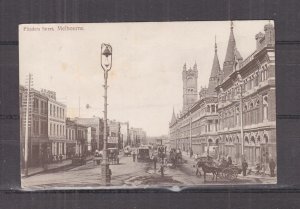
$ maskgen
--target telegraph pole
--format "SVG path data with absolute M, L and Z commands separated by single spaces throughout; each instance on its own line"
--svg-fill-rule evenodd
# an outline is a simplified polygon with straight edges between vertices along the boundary
M 189 129 L 190 127 L 189 136 L 189 149 L 191 150 L 189 150 L 191 154 L 192 148 L 192 120 L 191 111 L 190 113 L 190 122 L 189 127 L 190 125 Z
M 242 154 L 241 159 L 242 163 L 244 158 L 245 157 L 244 154 L 244 139 L 243 122 L 243 94 L 242 96 L 243 88 L 243 80 L 240 74 L 238 74 L 238 80 L 240 88 L 240 125 L 241 141 L 241 153 L 242 151 L 241 156 Z
M 29 110 L 30 100 L 30 93 L 32 81 L 32 76 L 29 72 L 27 83 L 28 82 L 27 90 L 26 107 L 25 125 L 25 132 L 24 149 L 24 159 L 25 175 L 27 178 L 28 174 L 28 144 L 29 126 Z

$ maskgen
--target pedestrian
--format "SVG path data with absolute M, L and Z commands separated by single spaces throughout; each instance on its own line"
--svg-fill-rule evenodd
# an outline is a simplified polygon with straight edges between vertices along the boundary
M 193 154 L 193 150 L 191 148 L 190 153 L 190 158 L 192 158 Z
M 164 164 L 161 164 L 160 170 L 161 174 L 161 177 L 164 177 Z
M 132 157 L 133 155 L 133 162 L 135 162 L 136 158 L 136 154 L 134 150 Z
M 156 170 L 157 158 L 155 154 L 153 157 L 154 170 Z
M 59 156 L 59 160 L 61 164 L 62 162 L 63 157 L 61 153 Z
M 230 156 L 228 158 L 228 163 L 227 161 L 228 166 L 232 165 L 232 160 Z
M 276 164 L 273 158 L 271 158 L 269 162 L 270 174 L 271 177 L 275 177 L 275 171 L 274 173 L 276 165 Z
M 112 172 L 110 168 L 108 169 L 109 179 L 109 183 L 111 180 Z
M 246 176 L 246 172 L 248 167 L 248 162 L 247 164 L 246 159 L 243 159 L 242 166 L 243 176 Z

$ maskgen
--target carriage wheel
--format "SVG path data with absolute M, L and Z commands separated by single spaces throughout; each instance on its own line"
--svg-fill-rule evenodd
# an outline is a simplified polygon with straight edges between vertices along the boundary
M 227 177 L 227 173 L 226 169 L 225 169 L 221 171 L 220 174 L 220 175 L 222 179 L 226 179 Z
M 226 173 L 226 178 L 231 181 L 232 181 L 237 178 L 237 176 L 236 172 L 232 169 L 227 169 L 227 173 L 226 171 L 227 175 Z

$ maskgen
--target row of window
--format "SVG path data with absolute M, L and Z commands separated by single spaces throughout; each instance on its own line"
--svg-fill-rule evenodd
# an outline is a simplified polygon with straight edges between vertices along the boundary
M 37 113 L 46 114 L 47 114 L 47 102 L 45 101 L 39 100 L 38 98 L 34 98 L 33 101 L 33 111 Z
M 66 154 L 65 151 L 66 146 L 65 143 L 58 142 L 54 142 L 53 144 L 52 142 L 52 155 L 64 155 Z
M 35 136 L 40 135 L 47 135 L 47 121 L 45 121 L 33 120 L 33 133 Z
M 261 110 L 259 107 L 259 99 L 254 107 L 254 103 L 250 103 L 250 105 L 249 106 L 245 105 L 243 109 L 243 125 L 247 125 L 256 124 L 263 121 L 268 119 L 268 97 L 264 95 L 263 100 L 263 106 Z M 232 128 L 240 125 L 240 116 L 239 107 L 236 107 L 236 111 L 232 110 L 228 110 L 224 113 L 220 114 L 220 127 L 221 129 L 228 128 Z
M 50 104 L 50 116 L 56 117 L 59 118 L 64 119 L 65 115 L 65 113 L 64 108 L 62 108 L 53 104 Z
M 53 123 L 50 122 L 50 130 L 49 135 L 52 136 L 57 136 L 61 137 L 65 136 L 65 125 Z
M 66 137 L 68 140 L 75 140 L 75 130 L 73 129 L 67 128 Z
M 248 91 L 255 87 L 259 85 L 259 82 L 262 82 L 268 79 L 268 69 L 266 65 L 264 65 L 260 73 L 256 73 L 253 75 L 244 80 L 244 84 L 242 86 L 243 91 Z M 236 95 L 239 95 L 240 91 L 240 85 L 239 87 L 237 83 L 233 88 L 228 90 L 224 95 L 220 95 L 220 100 L 226 101 L 227 100 L 233 100 Z

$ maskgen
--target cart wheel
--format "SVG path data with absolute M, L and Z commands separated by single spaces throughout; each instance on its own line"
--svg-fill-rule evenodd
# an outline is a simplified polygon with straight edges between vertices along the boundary
M 237 176 L 236 175 L 235 171 L 231 169 L 227 169 L 227 175 L 226 176 L 228 180 L 233 181 L 235 179 L 236 179 Z

